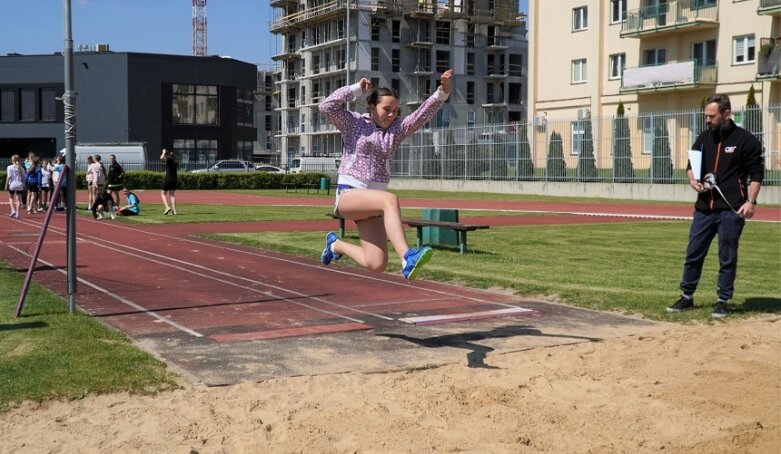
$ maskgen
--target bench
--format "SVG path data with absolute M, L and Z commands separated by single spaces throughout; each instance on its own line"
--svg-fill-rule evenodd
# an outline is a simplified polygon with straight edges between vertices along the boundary
M 417 247 L 422 248 L 423 227 L 436 227 L 450 229 L 457 232 L 460 252 L 463 255 L 467 250 L 467 232 L 482 229 L 489 229 L 490 225 L 476 224 L 469 224 L 457 222 L 437 221 L 414 218 L 403 218 L 402 222 L 411 227 L 416 227 L 417 231 Z M 344 238 L 345 234 L 345 219 L 337 214 L 331 213 L 325 213 L 326 216 L 339 220 L 339 226 L 340 238 Z
M 285 192 L 288 193 L 292 189 L 293 192 L 297 193 L 299 188 L 306 189 L 307 194 L 310 194 L 310 190 L 315 190 L 317 195 L 321 189 L 320 185 L 315 183 L 282 183 L 285 189 Z M 325 190 L 327 194 L 330 194 L 330 188 Z

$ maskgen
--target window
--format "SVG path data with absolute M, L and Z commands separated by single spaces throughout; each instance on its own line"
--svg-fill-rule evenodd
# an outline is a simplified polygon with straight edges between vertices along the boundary
M 587 80 L 587 59 L 578 59 L 572 61 L 572 83 L 585 83 Z
M 654 138 L 654 124 L 653 117 L 642 117 L 643 129 L 643 145 L 642 154 L 650 154 L 653 152 Z
M 397 73 L 401 72 L 400 71 L 400 50 L 398 49 L 392 49 L 392 72 Z
M 523 54 L 510 54 L 509 61 L 509 76 L 514 77 L 523 77 L 524 73 L 523 62 Z
M 6 88 L 0 90 L 0 122 L 11 122 L 16 120 L 15 112 L 15 98 L 16 98 L 14 89 Z
M 624 22 L 627 20 L 627 0 L 611 0 L 611 23 L 615 23 Z
M 200 124 L 215 125 L 219 124 L 218 108 L 219 104 L 219 100 L 217 86 L 173 84 L 172 89 L 173 94 L 172 99 L 172 122 L 175 124 Z
M 746 35 L 735 37 L 733 40 L 733 64 L 739 64 L 750 63 L 755 61 L 755 35 L 751 34 L 752 35 Z
M 473 105 L 475 101 L 475 83 L 472 81 L 468 81 L 467 83 L 466 98 L 466 103 L 469 105 Z
M 373 87 L 379 87 L 380 85 L 380 79 L 375 77 L 369 79 Z
M 707 40 L 709 41 L 693 43 L 692 48 L 692 57 L 696 62 L 697 66 L 716 66 L 716 40 Z
M 55 90 L 52 88 L 41 88 L 40 93 L 40 121 L 56 121 L 56 109 Z
M 253 126 L 253 96 L 252 91 L 239 89 L 237 91 L 237 111 L 236 120 L 238 126 Z
M 450 68 L 450 51 L 436 51 L 436 68 L 437 72 L 442 73 L 446 71 Z
M 474 75 L 475 73 L 475 54 L 471 52 L 469 52 L 468 54 L 467 52 L 466 74 L 469 75 Z
M 471 130 L 472 129 L 474 129 L 475 123 L 475 112 L 471 110 L 467 112 L 467 128 Z
M 320 71 L 320 56 L 318 55 L 313 55 L 312 60 L 312 72 L 317 75 Z
M 379 71 L 380 49 L 378 48 L 371 48 L 371 70 L 374 71 Z
M 575 121 L 571 122 L 572 134 L 572 146 L 571 155 L 580 155 L 583 147 L 583 143 L 585 138 L 585 129 L 586 121 Z
M 450 128 L 450 114 L 449 110 L 441 109 L 437 113 L 435 119 L 435 127 L 440 128 Z
M 374 41 L 379 41 L 380 39 L 380 34 L 381 22 L 375 19 L 372 24 L 371 33 L 371 40 Z
M 400 42 L 400 28 L 401 24 L 399 20 L 393 20 L 392 23 L 392 42 L 396 42 L 396 43 Z
M 649 49 L 644 51 L 644 66 L 652 66 L 661 65 L 666 63 L 666 49 L 662 48 L 657 49 Z
M 36 117 L 35 100 L 35 88 L 22 88 L 20 91 L 20 121 L 35 121 Z
M 625 67 L 626 57 L 625 52 L 620 54 L 616 54 L 610 55 L 609 79 L 612 80 L 621 78 L 624 67 Z
M 441 44 L 450 44 L 450 34 L 451 36 L 450 27 L 450 22 L 446 21 L 436 21 L 435 27 L 436 31 L 436 43 Z
M 394 79 L 391 79 L 391 88 L 396 91 L 396 92 L 400 97 L 401 95 L 401 88 L 400 79 L 396 78 L 392 78 Z
M 341 19 L 337 21 L 336 33 L 337 31 L 337 39 L 342 40 L 340 39 L 344 39 L 345 35 L 345 23 L 344 19 Z
M 692 9 L 696 9 L 712 7 L 717 5 L 717 0 L 693 0 L 692 5 Z
M 474 48 L 475 46 L 475 35 L 476 31 L 475 28 L 476 28 L 474 24 L 469 24 L 467 28 L 466 39 L 466 47 L 470 48 Z
M 588 26 L 587 21 L 587 7 L 584 7 L 573 8 L 573 31 L 578 31 L 587 29 Z

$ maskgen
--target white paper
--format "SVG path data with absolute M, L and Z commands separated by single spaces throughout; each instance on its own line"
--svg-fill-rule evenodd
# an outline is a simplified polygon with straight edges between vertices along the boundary
M 701 170 L 702 156 L 702 152 L 697 150 L 689 150 L 688 155 L 689 161 L 691 165 L 692 171 L 694 175 L 698 181 L 700 180 L 702 175 Z

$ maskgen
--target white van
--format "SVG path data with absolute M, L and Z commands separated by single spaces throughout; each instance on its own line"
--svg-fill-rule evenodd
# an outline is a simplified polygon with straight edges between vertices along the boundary
M 76 170 L 86 170 L 86 160 L 87 156 L 100 155 L 105 166 L 109 165 L 109 155 L 115 155 L 118 163 L 122 165 L 125 170 L 145 170 L 147 162 L 147 157 L 145 144 L 141 143 L 124 143 L 122 144 L 77 144 L 75 147 L 75 156 Z M 58 153 L 64 157 L 66 152 L 65 147 Z
M 327 174 L 333 182 L 338 178 L 338 169 L 341 161 L 339 158 L 327 157 L 300 157 L 292 160 L 289 172 L 291 173 L 314 172 Z

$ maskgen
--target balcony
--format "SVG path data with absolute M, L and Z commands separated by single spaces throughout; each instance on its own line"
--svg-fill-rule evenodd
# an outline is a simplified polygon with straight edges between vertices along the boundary
M 321 21 L 344 14 L 346 4 L 346 0 L 333 0 L 333 1 L 307 9 L 272 20 L 270 24 L 270 31 L 273 33 L 284 33 L 304 26 L 309 23 Z M 356 9 L 355 4 L 351 2 L 351 9 Z
M 757 79 L 781 79 L 781 39 L 777 40 L 770 38 L 762 38 L 760 41 L 760 46 L 757 58 Z
M 694 60 L 680 62 L 675 62 L 659 65 L 623 69 L 621 92 L 652 92 L 693 89 L 717 85 L 717 65 L 701 66 Z
M 288 50 L 288 51 L 277 54 L 271 57 L 272 61 L 287 61 L 300 59 L 301 55 L 295 52 L 295 50 Z
M 486 52 L 502 52 L 509 48 L 510 41 L 510 37 L 498 36 L 488 36 L 486 43 L 487 45 L 485 49 Z
M 759 5 L 757 11 L 758 15 L 772 15 L 781 14 L 781 0 L 759 0 Z
M 295 0 L 271 0 L 270 2 L 270 6 L 273 7 L 278 7 L 282 8 L 289 5 L 294 6 L 298 4 L 299 3 Z
M 666 34 L 677 33 L 684 29 L 693 29 L 700 30 L 718 27 L 718 0 L 678 0 L 661 5 L 642 8 L 628 12 L 626 21 L 622 23 L 621 37 L 639 38 L 652 33 L 656 38 L 662 33 Z
M 407 42 L 406 46 L 412 48 L 424 49 L 433 47 L 433 43 L 431 33 L 421 29 L 416 30 L 410 30 L 405 36 Z

